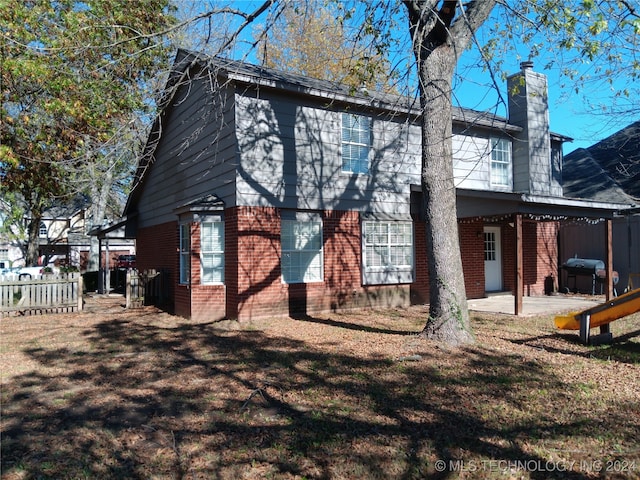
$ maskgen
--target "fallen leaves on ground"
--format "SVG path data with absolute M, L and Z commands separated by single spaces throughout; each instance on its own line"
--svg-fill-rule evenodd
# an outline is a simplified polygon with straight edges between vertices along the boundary
M 428 315 L 425 307 L 333 313 L 300 319 L 282 318 L 243 322 L 193 322 L 152 309 L 124 310 L 116 300 L 97 297 L 87 312 L 78 314 L 2 318 L 0 361 L 2 376 L 2 476 L 8 480 L 23 478 L 404 478 L 640 478 L 640 314 L 613 323 L 614 344 L 597 347 L 581 345 L 575 332 L 556 332 L 551 317 L 516 317 L 490 314 L 472 315 L 477 343 L 453 349 L 417 337 Z

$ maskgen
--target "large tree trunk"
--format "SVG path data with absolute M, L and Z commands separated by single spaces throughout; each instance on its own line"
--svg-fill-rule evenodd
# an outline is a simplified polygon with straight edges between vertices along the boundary
M 430 315 L 423 332 L 424 336 L 454 345 L 471 342 L 475 339 L 471 333 L 459 242 L 456 208 L 456 194 L 453 176 L 452 147 L 452 117 L 451 88 L 455 59 L 450 46 L 442 44 L 420 63 L 421 101 L 423 115 L 422 124 L 422 182 L 423 204 L 425 210 L 429 265 L 430 291 Z
M 38 262 L 39 250 L 39 236 L 40 224 L 42 220 L 42 214 L 32 214 L 28 227 L 28 231 L 27 246 L 25 260 L 25 266 L 36 266 Z
M 430 305 L 429 318 L 421 335 L 452 345 L 474 342 L 474 338 L 470 325 L 458 233 L 456 205 L 456 195 L 453 174 L 452 135 L 452 79 L 460 53 L 469 45 L 474 33 L 487 18 L 495 4 L 495 0 L 486 0 L 464 4 L 456 1 L 424 0 L 405 0 L 418 73 L 422 114 L 422 189 L 427 231 L 428 265 L 430 281 Z
M 90 217 L 93 219 L 94 225 L 102 225 L 107 208 L 107 203 L 109 199 L 110 191 L 113 187 L 113 168 L 107 168 L 103 173 L 98 169 L 94 170 L 93 182 L 90 186 L 90 197 L 92 201 L 90 209 Z M 88 262 L 87 267 L 87 271 L 98 271 L 100 266 L 100 243 L 97 237 L 90 237 L 90 245 Z M 108 267 L 108 258 L 106 264 Z

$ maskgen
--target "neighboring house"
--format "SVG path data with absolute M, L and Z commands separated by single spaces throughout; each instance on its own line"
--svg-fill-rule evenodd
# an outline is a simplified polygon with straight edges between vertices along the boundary
M 89 255 L 90 239 L 87 231 L 88 221 L 86 217 L 87 206 L 87 199 L 81 196 L 68 203 L 58 203 L 50 208 L 46 209 L 40 223 L 38 241 L 38 265 L 74 266 L 82 271 L 86 270 Z M 21 246 L 16 243 L 0 238 L 0 268 L 12 268 L 26 266 Z M 135 253 L 135 243 L 131 240 L 124 240 L 116 245 L 112 245 L 111 253 L 103 251 L 103 255 L 109 255 L 111 265 L 115 266 L 117 255 Z M 29 218 L 24 218 L 25 225 L 29 223 Z
M 567 197 L 631 204 L 637 208 L 622 210 L 613 220 L 613 265 L 620 277 L 618 290 L 622 290 L 630 286 L 630 274 L 635 274 L 633 287 L 640 288 L 640 120 L 590 147 L 578 149 L 565 156 L 563 170 L 564 192 Z M 560 250 L 563 259 L 575 256 L 582 258 L 602 258 L 604 250 L 605 237 L 597 232 L 597 226 L 580 224 L 562 226 Z
M 154 124 L 124 212 L 128 231 L 135 231 L 138 269 L 160 269 L 167 273 L 173 313 L 192 318 L 251 318 L 270 315 L 292 315 L 375 305 L 404 305 L 429 302 L 425 221 L 422 211 L 420 113 L 416 99 L 353 90 L 348 87 L 245 64 L 178 51 L 162 110 Z M 562 195 L 562 144 L 567 138 L 549 131 L 546 77 L 533 71 L 528 63 L 509 79 L 509 119 L 467 109 L 454 110 L 453 141 L 460 241 L 468 298 L 479 298 L 491 291 L 517 292 L 516 298 L 544 293 L 546 278 L 558 275 L 557 233 L 561 219 L 610 219 L 621 205 L 565 199 Z
M 59 265 L 74 265 L 79 266 L 79 250 L 86 242 L 88 246 L 88 238 L 81 233 L 84 231 L 86 199 L 79 197 L 67 204 L 57 204 L 45 210 L 39 226 L 38 237 L 38 265 L 54 264 Z M 4 268 L 12 268 L 25 266 L 24 251 L 24 245 L 20 245 L 18 240 L 10 241 L 3 237 L 0 241 L 0 257 L 5 257 L 4 261 L 0 258 L 0 263 L 5 263 Z M 30 221 L 30 217 L 24 217 L 25 231 L 27 225 Z M 21 242 L 27 242 L 25 237 Z

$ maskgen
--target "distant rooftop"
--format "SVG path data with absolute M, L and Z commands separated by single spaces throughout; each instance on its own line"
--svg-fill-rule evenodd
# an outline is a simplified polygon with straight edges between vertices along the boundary
M 640 120 L 590 147 L 578 149 L 565 156 L 563 166 L 563 187 L 565 196 L 622 203 L 640 204 Z

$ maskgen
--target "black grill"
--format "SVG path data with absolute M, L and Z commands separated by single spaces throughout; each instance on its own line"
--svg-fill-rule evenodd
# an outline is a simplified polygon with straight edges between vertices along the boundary
M 576 285 L 577 281 L 577 276 L 590 276 L 592 279 L 592 294 L 595 294 L 595 288 L 596 282 L 602 284 L 606 281 L 606 267 L 604 261 L 596 259 L 570 258 L 562 265 L 562 269 L 567 272 L 567 283 L 570 278 L 573 278 L 574 284 L 573 290 L 577 291 Z M 612 279 L 613 285 L 617 285 L 619 278 L 617 271 L 613 271 Z

